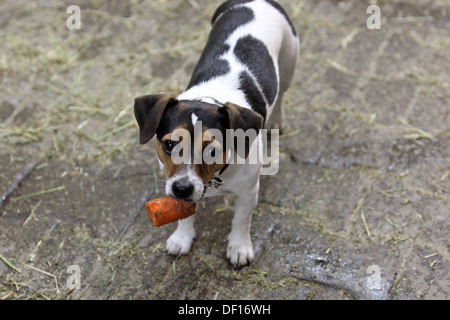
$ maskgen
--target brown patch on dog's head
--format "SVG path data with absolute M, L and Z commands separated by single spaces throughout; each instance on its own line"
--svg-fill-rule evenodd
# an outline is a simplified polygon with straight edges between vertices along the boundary
M 201 142 L 202 164 L 195 164 L 194 167 L 196 173 L 202 180 L 204 185 L 208 184 L 208 183 L 212 178 L 215 172 L 220 171 L 226 164 L 227 157 L 226 156 L 226 151 L 224 139 L 225 137 L 224 135 L 222 141 L 220 141 L 213 136 L 208 128 L 203 128 L 202 133 L 201 140 L 196 143 L 200 144 Z
M 213 136 L 208 128 L 202 128 L 201 134 L 193 141 L 185 141 L 183 137 L 178 137 L 174 140 L 172 140 L 177 134 L 177 130 L 185 130 L 185 132 L 189 132 L 185 126 L 178 126 L 174 131 L 165 135 L 156 141 L 156 149 L 158 157 L 164 165 L 164 170 L 168 178 L 172 177 L 186 165 L 192 166 L 197 174 L 202 180 L 204 184 L 208 183 L 216 172 L 222 169 L 226 163 L 226 152 L 225 147 L 221 141 Z M 167 143 L 174 144 L 173 152 L 179 152 L 175 155 L 185 160 L 180 163 L 180 161 L 174 162 L 173 154 L 168 152 Z M 196 163 L 197 159 L 201 159 L 201 163 Z M 188 155 L 183 153 L 188 151 Z
M 164 165 L 164 170 L 166 174 L 167 177 L 170 177 L 174 175 L 179 169 L 181 165 L 182 164 L 178 164 L 178 165 L 173 162 L 171 158 L 171 154 L 168 154 L 165 150 L 164 152 L 163 143 L 166 141 L 170 140 L 170 138 L 171 134 L 169 133 L 161 140 L 157 139 L 156 142 L 155 146 L 158 158 Z
M 223 156 L 222 153 L 223 147 L 220 140 L 213 136 L 210 129 L 219 130 L 222 134 L 222 140 L 224 139 L 225 131 L 228 121 L 226 117 L 223 113 L 218 111 L 219 106 L 206 103 L 199 101 L 178 101 L 165 107 L 155 131 L 157 139 L 156 142 L 156 149 L 159 159 L 164 165 L 164 170 L 168 178 L 172 177 L 184 167 L 188 165 L 192 167 L 205 184 L 209 182 L 215 172 L 221 169 L 225 164 L 225 151 Z M 211 153 L 221 152 L 220 161 L 209 163 L 202 162 L 205 151 Z M 193 121 L 194 117 L 198 122 Z M 201 124 L 201 128 L 196 126 Z

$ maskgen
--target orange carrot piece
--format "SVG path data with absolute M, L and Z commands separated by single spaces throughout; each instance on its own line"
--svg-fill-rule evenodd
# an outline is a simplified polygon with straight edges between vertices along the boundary
M 190 202 L 186 202 L 182 200 L 178 200 L 170 196 L 163 197 L 146 202 L 146 207 L 149 218 L 155 226 L 159 226 L 176 221 L 177 220 L 187 218 L 195 213 L 195 204 Z

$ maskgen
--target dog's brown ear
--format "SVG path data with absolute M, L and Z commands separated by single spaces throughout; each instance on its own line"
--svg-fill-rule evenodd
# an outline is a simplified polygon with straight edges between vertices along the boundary
M 263 126 L 263 117 L 259 114 L 253 110 L 244 108 L 234 104 L 227 102 L 229 103 L 224 104 L 222 108 L 220 108 L 222 112 L 225 111 L 229 121 L 229 128 L 233 129 L 234 135 L 234 143 L 233 143 L 235 152 L 237 152 L 239 156 L 247 158 L 249 153 L 250 147 L 256 137 L 259 133 Z M 242 129 L 245 134 L 241 136 L 236 134 L 238 129 Z M 237 141 L 240 139 L 244 139 L 244 141 Z M 244 146 L 244 149 L 241 147 Z
M 168 105 L 179 103 L 174 96 L 166 94 L 154 94 L 150 95 L 146 95 L 140 96 L 135 99 L 134 106 L 134 111 L 137 122 L 139 126 L 140 132 L 139 142 L 143 144 L 147 143 L 155 134 L 160 122 L 165 109 L 166 109 Z

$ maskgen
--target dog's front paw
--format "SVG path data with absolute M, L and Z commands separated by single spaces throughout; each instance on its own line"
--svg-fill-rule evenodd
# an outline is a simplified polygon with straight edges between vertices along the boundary
M 254 253 L 252 244 L 250 240 L 243 242 L 238 242 L 230 241 L 227 248 L 227 257 L 232 265 L 237 268 L 244 266 L 253 262 L 254 257 Z
M 193 240 L 195 236 L 195 233 L 181 232 L 177 230 L 169 237 L 166 243 L 166 250 L 168 254 L 173 255 L 186 255 L 190 251 Z

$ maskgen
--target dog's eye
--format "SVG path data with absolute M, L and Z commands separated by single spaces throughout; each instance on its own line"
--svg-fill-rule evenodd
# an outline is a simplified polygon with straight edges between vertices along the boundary
M 166 153 L 170 154 L 171 153 L 173 148 L 174 148 L 176 144 L 177 143 L 171 140 L 167 140 L 162 143 L 163 147 L 163 149 Z
M 209 150 L 209 156 L 212 158 L 214 158 L 216 154 L 216 148 L 213 148 Z

